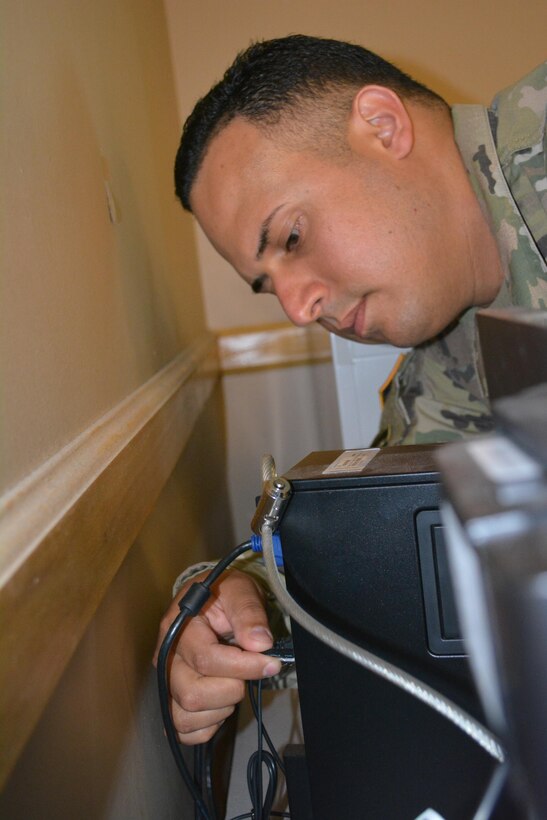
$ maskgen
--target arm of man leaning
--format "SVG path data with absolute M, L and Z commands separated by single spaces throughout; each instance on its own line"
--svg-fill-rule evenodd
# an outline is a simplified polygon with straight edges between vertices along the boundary
M 286 627 L 281 613 L 267 587 L 265 572 L 260 555 L 242 556 L 234 562 L 233 568 L 226 571 L 212 587 L 213 594 L 199 615 L 188 621 L 175 643 L 169 674 L 172 717 L 181 743 L 191 745 L 207 742 L 244 697 L 246 681 L 273 677 L 280 672 L 281 662 L 260 654 L 272 646 L 274 638 L 286 633 Z M 173 601 L 161 621 L 154 663 L 165 634 L 179 612 L 178 602 L 193 582 L 205 579 L 214 564 L 197 564 L 184 571 L 175 582 Z

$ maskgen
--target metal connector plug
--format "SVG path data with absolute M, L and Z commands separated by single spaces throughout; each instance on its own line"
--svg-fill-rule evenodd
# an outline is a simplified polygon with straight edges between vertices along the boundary
M 290 483 L 283 477 L 276 476 L 264 483 L 263 491 L 251 523 L 251 529 L 255 534 L 260 535 L 262 531 L 262 527 L 266 524 L 271 527 L 272 531 L 276 530 L 279 524 L 288 502 L 292 491 Z

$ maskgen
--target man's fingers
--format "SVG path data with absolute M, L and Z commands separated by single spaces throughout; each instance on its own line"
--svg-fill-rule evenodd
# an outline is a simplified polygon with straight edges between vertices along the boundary
M 235 710 L 235 705 L 225 707 L 221 709 L 209 710 L 196 713 L 188 712 L 173 702 L 172 707 L 172 713 L 173 723 L 178 734 L 182 736 L 186 744 L 188 736 L 204 730 L 212 730 L 212 735 L 216 730 Z
M 218 593 L 227 619 L 231 625 L 235 642 L 243 648 L 255 652 L 260 652 L 272 647 L 273 641 L 264 604 L 264 599 L 262 591 L 254 579 L 240 572 L 233 572 L 218 584 Z
M 189 746 L 201 744 L 208 742 L 211 739 L 221 726 L 224 721 L 221 721 L 209 727 L 188 733 L 184 733 L 178 732 L 177 734 L 179 742 Z
M 279 662 L 257 652 L 244 651 L 238 647 L 220 643 L 206 620 L 199 616 L 191 621 L 184 631 L 184 640 L 179 643 L 177 653 L 189 667 L 196 672 L 202 688 L 209 696 L 209 679 L 225 678 L 240 681 L 263 678 L 277 673 L 281 667 Z M 218 685 L 213 683 L 212 690 Z
M 200 614 L 185 623 L 174 645 L 170 661 L 169 678 L 173 720 L 180 742 L 191 745 L 205 742 L 211 738 L 222 723 L 233 713 L 235 706 L 244 696 L 246 680 L 257 680 L 277 674 L 281 667 L 280 661 L 260 654 L 272 646 L 273 641 L 263 601 L 263 594 L 257 583 L 247 575 L 235 570 L 220 578 L 213 588 L 213 595 Z M 161 622 L 157 651 L 163 637 L 180 610 L 174 601 Z M 232 640 L 238 645 L 228 645 L 225 640 Z

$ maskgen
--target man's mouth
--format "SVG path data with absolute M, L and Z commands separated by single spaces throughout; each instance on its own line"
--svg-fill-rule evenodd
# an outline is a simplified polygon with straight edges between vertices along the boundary
M 366 304 L 366 301 L 363 297 L 357 308 L 354 319 L 352 331 L 354 335 L 363 340 L 365 336 Z
M 332 321 L 327 318 L 319 320 L 319 323 L 329 331 L 344 338 L 360 342 L 364 342 L 365 328 L 366 300 L 363 298 L 354 308 L 339 321 Z

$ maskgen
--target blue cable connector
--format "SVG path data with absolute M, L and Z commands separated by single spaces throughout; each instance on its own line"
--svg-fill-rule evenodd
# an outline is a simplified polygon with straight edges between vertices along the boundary
M 280 537 L 277 532 L 272 535 L 273 539 L 274 556 L 277 567 L 283 567 L 283 557 Z M 251 544 L 253 552 L 263 552 L 262 539 L 261 535 L 252 534 L 251 539 Z

